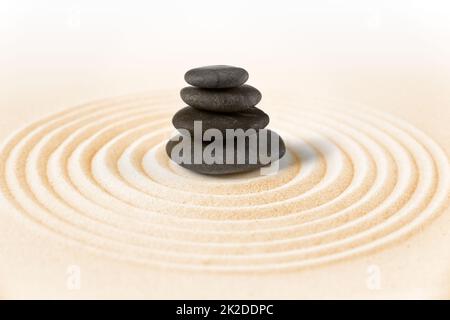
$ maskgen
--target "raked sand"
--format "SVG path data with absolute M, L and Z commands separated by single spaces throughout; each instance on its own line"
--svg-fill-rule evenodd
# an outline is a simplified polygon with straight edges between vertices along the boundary
M 173 131 L 170 119 L 180 107 L 177 97 L 169 93 L 150 93 L 106 99 L 70 108 L 20 124 L 21 129 L 1 135 L 5 137 L 0 152 L 0 298 L 365 298 L 450 298 L 450 221 L 447 206 L 449 202 L 449 141 L 439 141 L 408 121 L 419 117 L 404 107 L 404 117 L 395 116 L 388 111 L 340 100 L 293 97 L 263 97 L 264 108 L 271 117 L 270 127 L 279 132 L 289 148 L 277 174 L 265 176 L 257 172 L 226 177 L 210 177 L 194 174 L 173 164 L 165 154 L 164 143 Z M 435 127 L 427 131 L 443 132 L 444 128 Z M 8 117 L 8 110 L 2 110 L 2 116 Z

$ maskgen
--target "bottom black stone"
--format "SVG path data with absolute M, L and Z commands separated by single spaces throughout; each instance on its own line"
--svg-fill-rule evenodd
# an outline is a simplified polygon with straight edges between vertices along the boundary
M 209 175 L 221 175 L 247 172 L 267 166 L 283 157 L 286 151 L 285 145 L 281 137 L 271 130 L 261 129 L 256 135 L 238 138 L 234 138 L 233 144 L 221 140 L 210 142 L 195 141 L 189 137 L 178 135 L 166 143 L 166 151 L 169 157 L 178 164 L 183 167 L 198 173 Z M 184 152 L 190 153 L 184 156 Z M 262 141 L 266 141 L 265 145 Z

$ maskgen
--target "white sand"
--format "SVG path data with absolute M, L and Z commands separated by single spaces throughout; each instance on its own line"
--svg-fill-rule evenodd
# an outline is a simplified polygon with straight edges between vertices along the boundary
M 289 151 L 277 176 L 261 176 L 255 173 L 223 178 L 205 177 L 188 172 L 168 161 L 162 145 L 172 130 L 170 119 L 180 103 L 174 95 L 149 93 L 143 95 L 109 99 L 69 109 L 26 125 L 7 140 L 1 150 L 0 165 L 1 205 L 0 298 L 40 297 L 79 298 L 327 298 L 331 297 L 386 298 L 450 298 L 450 256 L 448 247 L 450 221 L 448 208 L 449 172 L 448 160 L 449 140 L 435 140 L 445 129 L 436 125 L 426 126 L 432 137 L 386 110 L 376 111 L 345 101 L 307 99 L 295 94 L 288 98 L 265 97 L 262 107 L 271 115 L 271 126 L 285 138 Z M 394 113 L 401 109 L 405 120 L 417 121 L 420 117 L 413 107 L 397 106 Z M 71 285 L 80 270 L 80 289 Z

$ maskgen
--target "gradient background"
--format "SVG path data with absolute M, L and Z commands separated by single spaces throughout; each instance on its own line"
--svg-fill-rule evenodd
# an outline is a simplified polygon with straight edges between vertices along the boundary
M 178 90 L 183 84 L 183 74 L 188 68 L 211 64 L 232 64 L 245 67 L 250 73 L 250 82 L 261 89 L 281 90 L 293 86 L 299 91 L 316 91 L 321 95 L 348 96 L 363 88 L 369 88 L 370 93 L 383 96 L 412 87 L 444 93 L 448 88 L 450 61 L 450 5 L 448 1 L 355 1 L 320 0 L 316 1 L 253 1 L 231 0 L 224 2 L 202 1 L 129 1 L 1 0 L 0 8 L 0 107 L 5 108 L 17 105 L 30 104 L 38 107 L 48 103 L 69 105 L 74 102 L 138 91 L 165 88 Z

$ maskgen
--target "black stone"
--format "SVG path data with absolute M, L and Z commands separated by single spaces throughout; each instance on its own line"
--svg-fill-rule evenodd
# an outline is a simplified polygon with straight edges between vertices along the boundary
M 191 85 L 196 87 L 205 88 L 231 88 L 240 86 L 245 83 L 248 79 L 249 75 L 246 70 L 242 68 L 224 65 L 211 65 L 213 66 L 208 66 L 196 68 L 190 70 L 186 73 L 184 77 L 186 82 Z
M 244 85 L 239 87 L 228 89 L 205 89 L 193 87 L 186 87 L 181 90 L 180 95 L 183 101 L 190 106 L 200 109 L 215 112 L 240 112 L 245 111 L 259 103 L 262 97 L 261 93 L 254 87 L 248 85 Z
M 261 110 L 255 107 L 250 108 L 246 112 L 226 113 L 221 113 L 205 111 L 200 109 L 193 108 L 188 106 L 178 111 L 173 117 L 172 122 L 176 129 L 185 129 L 194 134 L 194 121 L 201 121 L 202 127 L 202 132 L 203 132 L 209 129 L 219 129 L 224 135 L 226 130 L 227 129 L 242 129 L 245 131 L 249 129 L 254 129 L 256 130 L 265 128 L 269 122 L 269 116 Z
M 194 161 L 194 149 L 195 145 L 199 146 L 202 151 L 212 142 L 204 142 L 191 140 L 191 148 L 190 163 L 186 163 L 175 161 L 180 165 L 185 168 L 201 174 L 212 175 L 219 175 L 241 173 L 251 171 L 266 166 L 275 161 L 283 157 L 286 151 L 285 145 L 281 137 L 274 132 L 266 129 L 261 129 L 267 132 L 267 151 L 271 162 L 263 164 L 259 155 L 255 163 L 250 163 L 249 156 L 249 150 L 259 150 L 259 142 L 256 146 L 250 145 L 248 136 L 245 140 L 245 160 L 243 164 L 238 164 L 236 159 L 238 143 L 235 140 L 233 149 L 226 147 L 226 143 L 224 140 L 223 157 L 223 164 L 208 164 L 202 159 L 201 163 L 195 164 Z M 180 134 L 176 138 L 169 140 L 166 146 L 166 152 L 170 159 L 173 148 L 177 145 L 182 142 Z M 279 149 L 273 154 L 270 153 L 272 132 L 275 138 L 279 138 Z M 226 158 L 227 150 L 233 150 L 235 158 L 233 163 L 229 164 L 226 163 Z M 182 152 L 179 156 L 183 156 Z M 259 141 L 258 135 L 256 135 Z

